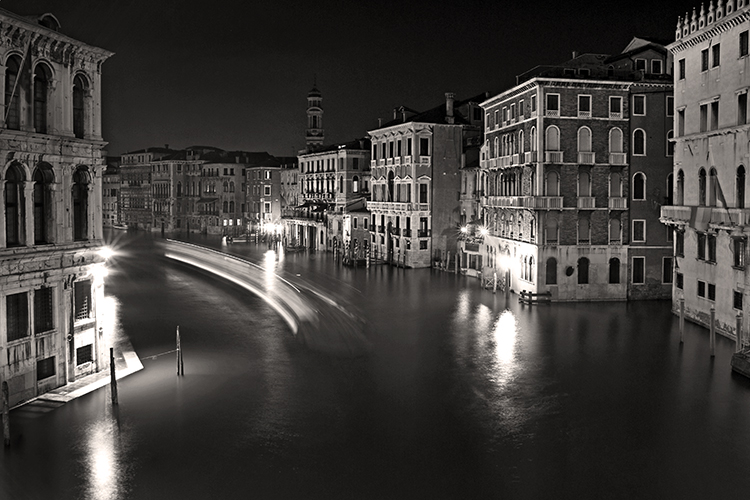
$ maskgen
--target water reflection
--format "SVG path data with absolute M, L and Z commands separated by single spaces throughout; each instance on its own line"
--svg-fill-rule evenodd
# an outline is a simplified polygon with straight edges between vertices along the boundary
M 86 438 L 86 454 L 83 460 L 87 482 L 85 497 L 96 500 L 114 500 L 125 498 L 125 481 L 127 477 L 123 468 L 123 454 L 121 437 L 119 430 L 119 420 L 116 413 L 111 413 L 95 423 L 83 434 Z
M 518 330 L 516 318 L 514 314 L 509 310 L 505 310 L 496 321 L 494 331 L 495 353 L 497 374 L 504 385 L 512 375 L 515 364 L 514 355 Z

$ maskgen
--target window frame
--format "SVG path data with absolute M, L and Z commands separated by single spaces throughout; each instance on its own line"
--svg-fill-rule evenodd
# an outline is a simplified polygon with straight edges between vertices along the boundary
M 645 256 L 633 256 L 631 260 L 631 284 L 636 285 L 641 285 L 645 284 L 646 280 L 646 260 Z M 638 269 L 635 264 L 636 260 L 642 262 L 642 266 L 640 269 L 642 274 L 641 277 L 641 281 L 636 281 L 636 272 Z
M 647 239 L 646 232 L 646 228 L 647 228 L 645 219 L 632 219 L 631 224 L 631 242 L 636 243 L 646 243 Z M 637 233 L 642 233 L 640 239 L 636 238 Z M 640 230 L 635 229 L 638 226 L 640 226 Z
M 632 105 L 631 112 L 632 116 L 646 116 L 647 112 L 646 104 L 646 94 L 633 94 L 632 99 Z M 640 113 L 637 112 L 637 108 L 636 101 L 642 101 L 642 112 Z

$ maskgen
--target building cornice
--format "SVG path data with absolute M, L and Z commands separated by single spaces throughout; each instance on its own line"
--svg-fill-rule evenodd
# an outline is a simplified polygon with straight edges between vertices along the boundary
M 749 20 L 750 20 L 750 10 L 737 11 L 717 22 L 719 23 L 709 25 L 690 34 L 686 38 L 682 38 L 667 46 L 668 50 L 675 54 L 700 44 L 709 40 L 720 34 L 725 32 Z

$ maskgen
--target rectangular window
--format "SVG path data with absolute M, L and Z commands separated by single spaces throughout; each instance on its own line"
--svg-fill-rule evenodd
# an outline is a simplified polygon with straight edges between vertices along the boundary
M 666 99 L 666 115 L 669 116 L 673 116 L 674 114 L 674 97 L 672 96 L 667 96 Z
M 700 127 L 698 131 L 703 132 L 707 131 L 708 127 L 708 104 L 701 104 L 700 107 L 700 121 L 699 125 Z
M 429 154 L 429 139 L 427 138 L 420 138 L 420 156 L 428 156 Z
M 271 194 L 271 186 L 266 185 L 265 187 L 264 185 L 264 196 L 270 196 Z
M 715 284 L 708 283 L 708 299 L 712 301 L 715 301 Z
M 364 218 L 363 221 L 365 231 L 366 230 L 368 229 L 368 224 L 369 220 L 368 218 Z
M 423 183 L 419 183 L 419 203 L 428 203 L 427 190 L 427 184 Z
M 738 291 L 733 291 L 733 308 L 735 309 L 742 310 L 743 302 L 743 293 Z
M 23 338 L 29 335 L 29 327 L 28 304 L 27 292 L 6 295 L 6 311 L 7 341 L 9 342 Z
M 516 118 L 516 104 L 511 104 L 510 109 L 510 116 L 511 120 L 515 120 Z
M 645 71 L 646 69 L 646 60 L 641 58 L 637 58 L 636 60 L 635 58 L 635 67 L 636 71 Z
M 93 353 L 92 344 L 88 344 L 88 345 L 80 347 L 76 349 L 76 362 L 77 366 L 79 366 L 93 361 Z
M 632 223 L 633 228 L 632 230 L 633 238 L 633 242 L 646 242 L 646 231 L 645 220 L 633 220 Z
M 662 284 L 671 284 L 673 280 L 673 257 L 664 257 L 662 264 Z
M 737 124 L 742 125 L 747 124 L 747 91 L 742 93 L 738 94 L 737 103 Z
M 697 258 L 700 260 L 705 260 L 705 254 L 706 234 L 704 233 L 697 233 Z
M 715 101 L 710 104 L 711 115 L 710 130 L 718 130 L 719 112 L 719 101 Z
M 426 245 L 428 244 L 428 240 L 419 240 L 419 246 L 420 250 L 425 250 L 429 247 Z
M 712 234 L 708 234 L 706 238 L 707 242 L 707 261 L 712 263 L 716 263 L 716 236 Z
M 500 115 L 500 110 L 498 109 L 494 111 L 494 122 L 496 127 L 499 127 L 501 122 Z
M 739 36 L 739 56 L 744 57 L 748 55 L 748 31 L 742 31 Z
M 651 60 L 651 73 L 654 74 L 661 74 L 662 72 L 662 60 L 658 59 L 653 59 L 655 60 Z
M 357 229 L 357 227 L 358 219 L 355 217 L 352 218 L 353 228 L 356 229 Z
M 560 98 L 559 94 L 546 94 L 546 112 L 547 116 L 560 116 Z
M 609 99 L 609 114 L 610 118 L 622 118 L 622 97 L 616 96 L 611 96 Z
M 271 203 L 269 202 L 264 202 L 264 213 L 271 213 Z
M 519 118 L 523 118 L 525 114 L 525 104 L 523 99 L 519 101 L 519 108 L 518 114 L 519 112 Z
M 745 265 L 745 261 L 746 245 L 747 240 L 744 238 L 732 238 L 733 248 L 733 267 L 741 269 L 744 269 Z
M 55 375 L 56 370 L 55 355 L 47 358 L 37 361 L 37 379 L 38 381 Z
M 703 49 L 701 52 L 701 71 L 707 71 L 709 66 L 709 58 L 708 49 Z
M 677 272 L 676 275 L 676 282 L 675 284 L 678 289 L 683 289 L 684 285 L 684 275 L 681 273 Z
M 684 136 L 685 134 L 685 111 L 684 109 L 680 109 L 679 111 L 678 109 L 678 136 Z
M 645 284 L 645 257 L 633 257 L 632 264 L 632 284 Z
M 633 116 L 644 116 L 646 113 L 646 104 L 645 95 L 633 95 Z
M 698 297 L 704 297 L 705 299 L 705 282 L 698 280 L 697 285 L 697 293 Z
M 412 154 L 412 138 L 407 138 L 407 153 L 406 151 L 407 156 L 411 156 Z
M 34 329 L 36 334 L 47 332 L 54 329 L 53 298 L 53 288 L 46 287 L 35 290 L 34 297 Z
M 393 141 L 389 141 L 389 158 L 393 158 L 394 156 L 394 143 Z
M 531 111 L 532 113 L 536 112 L 536 96 L 535 94 L 531 96 Z
M 686 77 L 686 66 L 685 59 L 680 59 L 678 62 L 679 79 L 683 81 Z
M 717 67 L 720 65 L 720 45 L 719 43 L 712 45 L 712 68 Z
M 587 118 L 591 117 L 591 95 L 578 95 L 578 118 Z

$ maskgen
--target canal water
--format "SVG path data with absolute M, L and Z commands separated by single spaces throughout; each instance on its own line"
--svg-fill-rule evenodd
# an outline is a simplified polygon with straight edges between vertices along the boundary
M 714 359 L 709 356 L 707 331 L 687 323 L 684 344 L 679 343 L 678 323 L 665 302 L 520 305 L 516 295 L 481 290 L 478 280 L 435 270 L 405 270 L 382 266 L 354 269 L 335 264 L 331 255 L 304 253 L 266 254 L 267 247 L 240 243 L 222 247 L 217 239 L 194 236 L 189 240 L 242 255 L 311 285 L 338 304 L 363 317 L 369 350 L 355 357 L 308 348 L 265 301 L 240 288 L 160 256 L 150 234 L 117 232 L 108 235 L 118 252 L 111 262 L 106 292 L 113 306 L 114 328 L 129 338 L 145 369 L 119 381 L 119 409 L 110 407 L 108 389 L 101 389 L 46 413 L 11 412 L 13 444 L 0 454 L 0 499 L 133 499 L 278 498 L 282 499 L 545 498 L 740 498 L 750 493 L 750 381 L 732 373 L 729 364 L 735 343 L 719 336 Z M 180 326 L 186 376 L 176 377 L 173 350 L 176 326 Z

